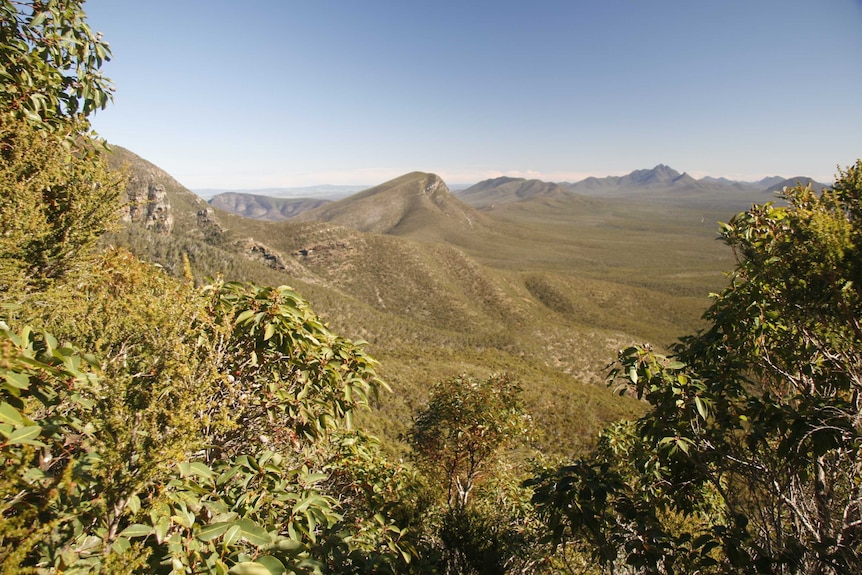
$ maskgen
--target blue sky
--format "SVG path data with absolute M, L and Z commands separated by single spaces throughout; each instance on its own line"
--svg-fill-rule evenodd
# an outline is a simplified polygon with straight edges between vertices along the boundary
M 628 0 L 581 1 L 257 0 L 88 0 L 84 5 L 90 23 L 110 43 L 114 57 L 104 68 L 117 87 L 114 103 L 94 117 L 94 127 L 110 142 L 127 148 L 164 169 L 189 188 L 244 189 L 332 184 L 376 184 L 413 170 L 436 172 L 452 185 L 504 175 L 573 182 L 589 175 L 618 175 L 663 163 L 697 177 L 708 175 L 752 180 L 768 175 L 806 175 L 830 182 L 837 169 L 862 157 L 862 0 Z

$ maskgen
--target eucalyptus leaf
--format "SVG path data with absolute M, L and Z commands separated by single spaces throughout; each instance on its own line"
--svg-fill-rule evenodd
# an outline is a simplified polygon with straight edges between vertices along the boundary
M 272 572 L 265 566 L 260 563 L 254 562 L 243 562 L 235 565 L 229 569 L 230 575 L 272 575 Z
M 17 429 L 8 436 L 7 444 L 26 444 L 40 446 L 44 446 L 44 444 L 34 439 L 41 434 L 42 428 L 37 425 L 28 426 Z
M 268 532 L 251 520 L 247 519 L 242 519 L 235 524 L 241 528 L 241 536 L 250 543 L 257 546 L 267 545 L 272 543 L 272 538 Z
M 209 541 L 217 538 L 228 531 L 234 524 L 230 522 L 222 522 L 208 525 L 203 527 L 197 532 L 196 537 L 202 541 Z
M 133 538 L 140 537 L 144 537 L 149 535 L 153 533 L 154 531 L 152 526 L 141 524 L 132 524 L 123 530 L 120 534 L 121 537 Z
M 2 402 L 0 405 L 0 422 L 7 423 L 17 426 L 24 425 L 25 421 L 21 413 L 15 408 L 6 402 Z

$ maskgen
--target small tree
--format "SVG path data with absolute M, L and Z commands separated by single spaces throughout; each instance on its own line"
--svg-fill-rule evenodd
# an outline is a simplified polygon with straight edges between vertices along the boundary
M 526 432 L 528 420 L 521 405 L 521 387 L 506 375 L 495 375 L 483 380 L 462 376 L 436 383 L 431 391 L 427 406 L 416 416 L 410 436 L 410 442 L 418 459 L 434 471 L 445 487 L 449 508 L 465 508 L 477 477 L 493 462 L 495 454 Z
M 71 149 L 67 141 L 53 133 L 6 115 L 0 114 L 0 224 L 0 293 L 58 278 L 81 264 L 104 232 L 118 218 L 118 199 L 124 184 L 123 176 L 107 169 L 103 156 L 95 152 L 94 143 L 83 137 Z
M 539 523 L 528 503 L 529 494 L 520 487 L 523 472 L 501 460 L 501 452 L 525 439 L 531 419 L 523 411 L 520 385 L 506 375 L 493 375 L 483 380 L 465 376 L 456 377 L 436 383 L 430 393 L 427 405 L 415 418 L 409 439 L 421 468 L 442 493 L 436 513 L 429 514 L 433 526 L 430 546 L 437 549 L 428 555 L 439 557 L 439 571 L 447 573 L 468 574 L 537 573 L 545 566 L 546 548 L 538 544 L 537 528 Z
M 87 26 L 81 0 L 42 0 L 22 1 L 0 0 L 0 189 L 3 199 L 0 210 L 0 292 L 21 288 L 43 280 L 57 278 L 73 267 L 95 242 L 115 216 L 118 208 L 117 200 L 123 185 L 122 178 L 106 169 L 103 156 L 89 131 L 88 116 L 109 103 L 113 89 L 109 80 L 102 77 L 100 68 L 110 55 L 108 46 Z

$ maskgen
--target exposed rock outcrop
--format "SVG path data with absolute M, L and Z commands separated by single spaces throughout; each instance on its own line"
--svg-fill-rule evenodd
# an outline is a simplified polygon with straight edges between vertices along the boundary
M 127 202 L 124 206 L 123 221 L 137 223 L 149 230 L 169 235 L 173 227 L 174 221 L 164 184 L 156 182 L 152 176 L 133 176 L 129 181 L 127 189 Z
M 277 251 L 251 238 L 239 240 L 234 243 L 244 255 L 250 259 L 264 264 L 271 268 L 281 271 L 284 271 L 288 269 L 287 263 L 282 255 Z
M 293 256 L 299 258 L 305 262 L 318 262 L 323 260 L 332 262 L 333 258 L 338 259 L 343 259 L 343 254 L 354 250 L 354 246 L 348 240 L 334 240 L 330 242 L 314 244 L 314 245 L 300 249 L 292 253 Z

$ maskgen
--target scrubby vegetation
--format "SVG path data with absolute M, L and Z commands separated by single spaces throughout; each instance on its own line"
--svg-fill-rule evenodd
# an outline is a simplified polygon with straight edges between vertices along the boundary
M 6 68 L 24 67 L 23 86 L 4 76 L 2 122 L 3 187 L 0 291 L 4 294 L 0 323 L 0 461 L 0 564 L 4 573 L 266 573 L 433 572 L 447 569 L 441 540 L 449 530 L 445 502 L 417 466 L 394 460 L 372 436 L 354 430 L 353 415 L 387 387 L 376 375 L 376 363 L 358 343 L 334 335 L 298 294 L 288 288 L 216 281 L 201 286 L 192 280 L 190 252 L 179 251 L 186 264 L 174 276 L 124 250 L 96 244 L 107 230 L 145 243 L 153 238 L 116 228 L 125 179 L 107 167 L 101 144 L 87 130 L 87 114 L 107 101 L 111 89 L 97 72 L 108 48 L 86 27 L 79 2 L 3 3 L 3 32 L 12 40 L 1 48 Z M 216 241 L 205 244 L 217 255 L 231 238 L 215 228 Z
M 129 175 L 113 169 L 135 159 L 120 150 L 110 157 L 88 128 L 88 115 L 108 102 L 113 89 L 98 71 L 111 52 L 86 25 L 79 0 L 2 1 L 0 112 L 0 294 L 0 570 L 4 573 L 228 573 L 242 575 L 294 573 L 854 573 L 862 570 L 862 479 L 859 468 L 860 408 L 862 161 L 841 172 L 832 190 L 788 189 L 779 203 L 754 206 L 721 227 L 736 268 L 699 325 L 690 293 L 714 282 L 714 260 L 697 263 L 700 246 L 711 240 L 699 231 L 684 249 L 649 218 L 636 239 L 619 237 L 614 217 L 595 220 L 596 210 L 572 221 L 523 202 L 494 219 L 481 217 L 481 234 L 447 227 L 447 242 L 429 231 L 430 212 L 414 212 L 395 237 L 303 224 L 236 224 L 172 182 L 175 236 L 117 224 Z M 623 344 L 611 379 L 640 401 L 620 399 L 571 377 L 612 344 Z M 632 246 L 649 236 L 673 250 L 618 250 L 619 266 L 601 264 L 609 241 Z M 669 332 L 680 324 L 703 329 L 669 347 Z M 238 233 L 284 230 L 265 247 Z M 631 333 L 658 340 L 658 346 L 628 346 Z M 279 282 L 289 275 L 314 304 Z M 465 205 L 451 203 L 469 222 L 480 222 Z M 267 257 L 267 266 L 241 255 L 249 249 Z M 338 336 L 336 325 L 370 340 Z M 528 270 L 512 264 L 535 252 Z M 573 239 L 573 221 L 589 230 Z M 278 253 L 300 253 L 302 266 Z M 430 290 L 448 298 L 416 297 Z

